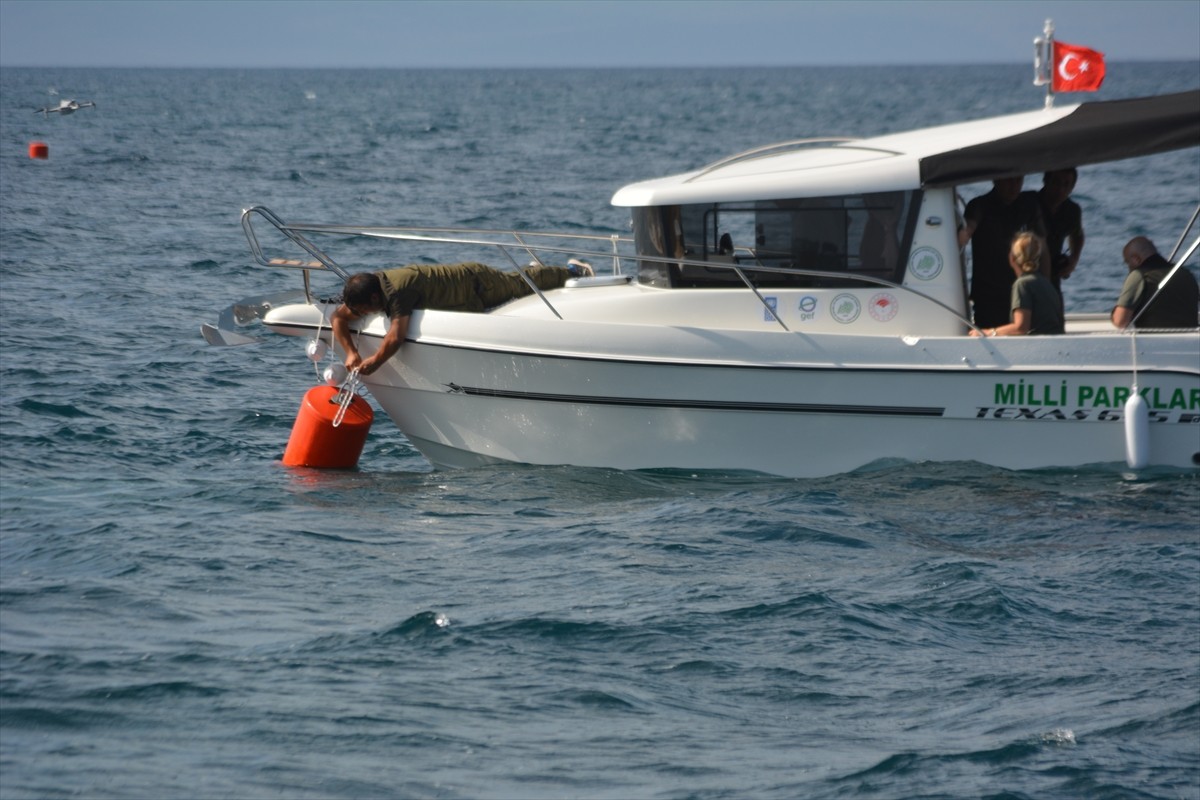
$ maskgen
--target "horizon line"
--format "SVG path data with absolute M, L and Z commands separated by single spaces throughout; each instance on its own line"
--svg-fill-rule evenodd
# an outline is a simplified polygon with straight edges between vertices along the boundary
M 466 66 L 444 65 L 380 66 L 353 65 L 337 66 L 287 65 L 108 65 L 86 64 L 53 65 L 49 64 L 7 64 L 0 62 L 0 69 L 198 69 L 225 70 L 400 70 L 423 71 L 520 70 L 634 70 L 711 69 L 716 70 L 739 69 L 801 69 L 888 68 L 904 68 L 1019 66 L 1033 67 L 1029 62 L 999 61 L 980 61 L 976 62 L 894 62 L 830 64 L 732 64 L 722 65 L 700 64 L 658 65 L 598 65 L 568 64 L 516 65 L 480 65 Z M 1200 56 L 1195 57 L 1106 59 L 1106 64 L 1151 63 L 1200 63 Z

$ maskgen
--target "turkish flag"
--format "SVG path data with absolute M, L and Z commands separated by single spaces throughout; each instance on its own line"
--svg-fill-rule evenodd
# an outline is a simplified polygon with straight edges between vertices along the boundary
M 1099 90 L 1105 75 L 1104 54 L 1088 48 L 1054 41 L 1053 46 L 1053 73 L 1051 87 L 1054 93 L 1069 92 L 1094 91 Z

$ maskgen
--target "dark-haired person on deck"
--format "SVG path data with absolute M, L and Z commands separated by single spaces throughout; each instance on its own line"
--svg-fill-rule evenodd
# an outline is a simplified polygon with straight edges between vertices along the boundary
M 349 370 L 357 369 L 364 375 L 370 375 L 397 353 L 405 339 L 411 315 L 417 308 L 467 312 L 481 312 L 534 292 L 528 283 L 516 272 L 504 272 L 480 263 L 463 263 L 448 265 L 415 265 L 380 271 L 353 274 L 345 283 L 341 304 L 331 317 L 333 334 L 346 354 L 345 366 Z M 365 359 L 360 355 L 349 327 L 349 322 L 380 311 L 390 318 L 389 327 L 376 353 Z M 573 262 L 571 268 L 537 265 L 522 270 L 539 289 L 548 290 L 563 286 L 568 279 L 592 274 L 591 268 L 583 262 Z

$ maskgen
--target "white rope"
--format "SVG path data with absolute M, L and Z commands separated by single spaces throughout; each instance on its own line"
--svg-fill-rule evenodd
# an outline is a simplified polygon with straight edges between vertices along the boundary
M 326 319 L 326 312 L 322 310 L 316 332 L 315 341 L 320 342 Z M 318 380 L 323 380 L 323 373 L 320 366 L 320 359 L 312 359 L 314 372 Z M 332 346 L 329 351 L 333 351 Z
M 1137 394 L 1139 388 L 1138 381 L 1138 364 L 1137 341 L 1137 329 L 1130 326 L 1131 335 L 1130 336 L 1132 351 L 1132 376 L 1133 380 L 1132 389 L 1132 394 Z

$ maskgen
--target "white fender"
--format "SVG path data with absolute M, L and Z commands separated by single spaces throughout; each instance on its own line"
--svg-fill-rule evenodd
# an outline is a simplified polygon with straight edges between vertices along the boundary
M 306 353 L 308 358 L 315 363 L 320 362 L 326 354 L 328 349 L 324 341 L 317 339 L 313 339 L 308 341 L 306 348 Z
M 1135 469 L 1144 467 L 1149 461 L 1149 424 L 1148 409 L 1145 399 L 1138 393 L 1136 385 L 1132 394 L 1126 402 L 1124 408 L 1124 416 L 1126 460 L 1129 467 Z
M 323 379 L 326 385 L 333 386 L 339 386 L 344 382 L 348 376 L 348 372 L 344 365 L 340 363 L 333 363 L 323 371 Z

